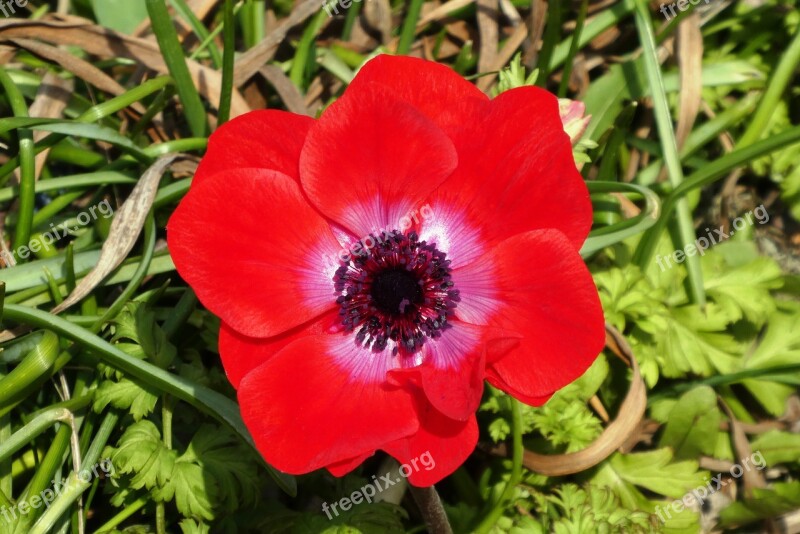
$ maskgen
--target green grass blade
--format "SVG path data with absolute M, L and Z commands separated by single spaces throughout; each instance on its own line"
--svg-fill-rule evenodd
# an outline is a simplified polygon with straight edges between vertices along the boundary
M 621 25 L 623 19 L 629 16 L 633 10 L 636 0 L 622 0 L 592 16 L 591 20 L 587 23 L 581 34 L 579 41 L 579 49 L 582 48 L 602 33 L 612 27 Z M 554 50 L 547 70 L 552 71 L 564 64 L 567 59 L 571 45 L 571 39 L 567 39 L 556 46 Z
M 552 71 L 551 58 L 561 34 L 561 2 L 555 1 L 548 1 L 548 5 L 546 24 L 542 45 L 537 62 L 537 68 L 540 70 L 535 84 L 542 87 L 546 85 L 549 76 Z
M 232 100 L 234 67 L 235 51 L 235 30 L 233 4 L 232 0 L 224 0 L 224 13 L 223 17 L 224 31 L 223 35 L 224 51 L 222 62 L 222 87 L 218 115 L 218 127 L 229 120 Z
M 139 287 L 147 274 L 153 258 L 156 242 L 156 225 L 152 211 L 148 215 L 144 225 L 144 252 L 133 276 L 126 287 L 119 296 L 103 315 L 102 318 L 95 323 L 90 330 L 97 333 L 105 322 L 116 317 L 128 301 L 133 298 L 136 291 Z
M 683 181 L 683 173 L 674 132 L 673 124 L 662 77 L 648 5 L 644 2 L 637 2 L 635 10 L 635 21 L 643 51 L 643 56 L 648 83 L 652 94 L 656 123 L 670 183 L 677 188 Z M 676 219 L 678 238 L 677 248 L 683 248 L 696 239 L 688 202 L 684 198 L 676 204 Z M 689 256 L 686 260 L 688 292 L 693 302 L 704 305 L 706 300 L 699 260 L 698 256 Z M 642 263 L 638 263 L 641 268 L 646 266 Z M 645 263 L 650 259 L 644 257 Z
M 6 297 L 7 302 L 14 303 L 19 303 L 34 297 L 47 289 L 47 280 L 43 273 L 44 266 L 53 273 L 61 288 L 65 288 L 69 270 L 68 253 L 47 259 L 38 260 L 1 271 L 9 286 L 14 288 L 15 293 Z M 130 281 L 134 276 L 140 262 L 140 258 L 132 258 L 123 263 L 102 285 L 106 286 Z M 93 250 L 74 253 L 74 261 L 75 271 L 83 276 L 96 265 L 100 254 L 100 250 Z M 162 253 L 154 257 L 147 272 L 148 276 L 176 270 L 169 254 Z M 51 300 L 47 299 L 43 301 L 37 300 L 37 305 Z
M 80 122 L 96 122 L 104 118 L 108 117 L 157 92 L 174 83 L 172 77 L 164 75 L 146 81 L 122 94 L 107 101 L 93 106 L 81 114 L 76 120 Z
M 353 28 L 357 19 L 360 13 L 362 4 L 360 3 L 354 3 L 348 10 L 345 18 L 345 22 L 342 31 L 342 41 L 349 41 L 351 37 Z
M 33 526 L 28 534 L 45 534 L 51 532 L 59 520 L 88 488 L 92 486 L 91 482 L 85 482 L 73 471 L 67 478 L 67 482 L 59 495 L 42 516 Z M 117 424 L 119 418 L 114 412 L 109 412 L 105 416 L 86 453 L 82 459 L 82 466 L 95 466 L 100 459 L 100 455 Z
M 558 91 L 558 95 L 561 99 L 566 96 L 572 71 L 573 62 L 580 45 L 580 38 L 583 28 L 588 10 L 588 0 L 581 0 L 580 6 L 575 29 L 573 33 L 572 40 L 563 71 Z
M 289 76 L 290 80 L 302 91 L 304 91 L 308 72 L 316 60 L 314 49 L 315 39 L 320 30 L 327 15 L 324 11 L 320 11 L 313 17 L 311 21 L 306 27 L 299 42 L 293 59 Z
M 35 496 L 51 486 L 53 478 L 60 469 L 65 460 L 71 437 L 71 426 L 62 424 L 58 430 L 44 458 L 38 467 L 22 499 Z M 20 522 L 15 530 L 15 534 L 28 534 L 32 531 L 30 526 L 42 510 L 41 508 L 32 508 L 29 514 L 20 516 Z
M 800 27 L 790 45 L 779 62 L 768 84 L 767 88 L 747 129 L 737 145 L 741 148 L 751 144 L 760 138 L 766 130 L 771 117 L 778 106 L 778 103 L 790 82 L 800 61 Z
M 18 217 L 14 235 L 13 248 L 15 250 L 28 244 L 30 237 L 34 210 L 35 190 L 35 157 L 33 135 L 31 131 L 27 129 L 18 130 L 20 171 L 19 202 Z M 24 97 L 3 68 L 0 68 L 0 83 L 3 87 L 12 110 L 15 116 L 21 118 L 28 117 L 28 110 Z
M 199 40 L 203 41 L 209 37 L 210 33 L 208 30 L 198 18 L 184 0 L 170 0 L 172 6 L 190 26 L 192 30 Z M 218 48 L 212 39 L 209 43 L 208 47 L 210 56 L 213 64 L 215 68 L 220 68 L 222 64 L 222 56 Z
M 251 48 L 264 39 L 265 35 L 265 25 L 266 5 L 264 0 L 246 0 L 241 10 L 241 15 L 240 19 L 243 30 L 243 38 L 247 49 Z
M 178 37 L 164 0 L 145 0 L 152 28 L 170 73 L 175 82 L 177 92 L 184 107 L 185 114 L 190 130 L 195 137 L 205 137 L 207 133 L 206 113 L 198 92 L 190 75 Z
M 151 158 L 138 146 L 127 137 L 112 129 L 107 127 L 94 124 L 88 124 L 69 121 L 51 121 L 47 124 L 38 124 L 31 127 L 32 129 L 46 131 L 79 138 L 84 138 L 106 142 L 111 144 L 130 154 L 135 158 L 143 163 L 147 164 L 151 162 Z
M 99 171 L 94 173 L 82 174 L 61 177 L 38 182 L 34 185 L 36 193 L 40 193 L 63 190 L 78 189 L 85 189 L 94 186 L 99 186 L 109 184 L 135 184 L 137 180 L 132 175 L 111 171 Z M 19 186 L 0 188 L 0 202 L 11 201 L 19 195 Z
M 401 55 L 408 54 L 415 38 L 416 30 L 416 26 L 418 22 L 423 2 L 422 0 L 410 0 L 405 19 L 403 23 L 397 48 L 397 54 Z

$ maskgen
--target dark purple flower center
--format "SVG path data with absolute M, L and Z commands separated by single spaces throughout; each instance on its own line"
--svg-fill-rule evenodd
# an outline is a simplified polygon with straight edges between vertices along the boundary
M 418 305 L 422 303 L 423 291 L 414 274 L 401 267 L 384 270 L 377 274 L 372 281 L 370 292 L 374 305 L 383 312 L 389 314 L 404 314 L 407 308 L 413 305 Z
M 375 244 L 371 249 L 365 247 L 347 261 L 342 261 L 333 278 L 340 308 L 339 314 L 346 331 L 355 331 L 356 342 L 377 352 L 385 350 L 390 342 L 394 342 L 393 352 L 413 353 L 418 351 L 428 338 L 437 338 L 450 326 L 448 321 L 461 298 L 451 279 L 450 260 L 432 244 L 419 240 L 415 232 L 392 231 L 379 236 L 370 236 Z

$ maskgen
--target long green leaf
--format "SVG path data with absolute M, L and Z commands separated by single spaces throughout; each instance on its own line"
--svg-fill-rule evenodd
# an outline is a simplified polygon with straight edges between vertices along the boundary
M 63 407 L 54 407 L 42 411 L 32 419 L 24 426 L 18 430 L 8 439 L 0 443 L 0 461 L 4 460 L 30 443 L 33 439 L 55 423 L 69 421 L 71 414 L 70 410 Z M 84 406 L 88 405 L 91 396 L 80 397 L 84 401 Z
M 712 162 L 692 174 L 678 187 L 673 190 L 663 202 L 662 213 L 657 222 L 642 239 L 634 255 L 634 262 L 640 265 L 645 265 L 652 257 L 659 238 L 667 223 L 668 217 L 677 204 L 688 192 L 708 184 L 723 177 L 731 171 L 748 163 L 753 160 L 796 143 L 800 141 L 800 125 L 741 149 L 736 150 Z
M 136 184 L 136 179 L 131 175 L 113 171 L 96 171 L 98 172 L 67 176 L 46 180 L 38 181 L 35 186 L 36 193 L 74 189 L 85 189 L 92 186 L 100 186 L 110 184 Z M 0 188 L 0 202 L 12 200 L 19 195 L 19 191 L 18 187 L 7 187 L 5 188 Z
M 657 194 L 645 187 L 634 184 L 614 182 L 602 182 L 592 181 L 587 183 L 590 192 L 595 193 L 628 192 L 637 193 L 645 199 L 646 205 L 640 214 L 633 218 L 623 221 L 612 226 L 593 231 L 589 236 L 580 251 L 581 255 L 586 258 L 598 251 L 645 231 L 656 223 L 659 218 L 660 208 L 660 200 Z
M 652 94 L 656 123 L 670 182 L 675 188 L 683 182 L 683 173 L 674 132 L 672 119 L 663 82 L 649 10 L 647 2 L 637 2 L 635 12 L 636 25 L 642 46 L 646 73 Z M 682 248 L 696 240 L 691 213 L 687 200 L 679 200 L 676 207 L 676 217 L 678 240 L 677 247 Z M 699 260 L 698 256 L 688 256 L 686 260 L 687 280 L 690 295 L 693 302 L 704 305 L 706 300 Z

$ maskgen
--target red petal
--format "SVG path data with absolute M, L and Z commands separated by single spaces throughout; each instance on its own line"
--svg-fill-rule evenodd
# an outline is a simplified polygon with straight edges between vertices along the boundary
M 394 98 L 391 93 L 376 85 L 370 90 L 343 97 L 329 107 L 309 132 L 300 160 L 301 181 L 305 192 L 320 211 L 360 238 L 382 229 L 391 230 L 399 228 L 399 221 L 413 209 L 421 207 L 421 202 L 450 174 L 457 164 L 457 157 L 450 139 L 430 121 L 408 104 Z
M 303 199 L 298 186 L 291 178 L 274 171 L 258 169 L 240 169 L 221 172 L 193 186 L 179 205 L 168 224 L 168 245 L 178 272 L 193 287 L 202 303 L 231 327 L 248 336 L 265 337 L 279 334 L 305 322 L 335 306 L 332 276 L 336 266 L 325 267 L 324 258 L 336 254 L 339 246 L 324 219 Z
M 375 451 L 363 454 L 356 457 L 326 466 L 326 469 L 333 475 L 337 477 L 341 477 L 351 472 L 367 459 L 373 455 Z
M 299 181 L 299 157 L 306 135 L 314 120 L 310 117 L 277 110 L 258 110 L 236 117 L 217 129 L 210 137 L 206 154 L 201 161 L 193 180 L 193 185 L 219 172 L 240 168 L 260 168 L 278 171 Z
M 488 97 L 478 89 L 449 67 L 438 63 L 417 58 L 403 56 L 379 55 L 367 62 L 360 70 L 345 92 L 345 96 L 358 98 L 362 94 L 374 91 L 372 84 L 382 85 L 390 89 L 393 96 L 410 104 L 429 118 L 447 133 L 452 134 L 462 129 L 464 124 L 488 102 Z
M 381 448 L 401 463 L 401 473 L 405 475 L 409 473 L 408 479 L 412 485 L 420 487 L 434 485 L 451 474 L 462 465 L 474 450 L 479 434 L 477 422 L 474 415 L 466 421 L 458 421 L 447 418 L 427 404 L 420 414 L 420 427 L 418 432 Z
M 421 386 L 430 403 L 447 417 L 463 421 L 473 416 L 478 408 L 483 390 L 485 362 L 485 351 L 482 335 L 485 329 L 454 320 L 449 329 L 445 330 L 440 338 L 427 340 L 422 351 L 424 363 L 416 367 L 397 369 L 390 372 L 394 380 L 403 383 L 403 379 L 411 378 Z
M 540 404 L 556 391 L 573 381 L 587 370 L 604 346 L 604 318 L 597 291 L 591 276 L 580 256 L 563 234 L 555 230 L 539 230 L 517 235 L 502 242 L 477 261 L 453 272 L 453 279 L 462 294 L 456 313 L 460 316 L 481 317 L 491 326 L 523 335 L 518 344 L 509 350 L 509 344 L 503 344 L 504 355 L 488 354 L 487 378 L 490 383 L 528 404 Z M 458 284 L 461 276 L 467 279 L 495 280 L 482 288 L 474 283 L 467 292 Z M 492 308 L 493 312 L 483 315 L 484 310 Z
M 279 335 L 267 338 L 257 338 L 246 336 L 238 332 L 230 326 L 223 322 L 220 329 L 219 338 L 219 349 L 222 362 L 228 378 L 234 388 L 238 388 L 240 382 L 245 375 L 261 365 L 287 345 L 296 340 L 308 336 L 321 334 L 330 332 L 334 325 L 338 316 L 337 312 L 333 310 L 291 329 Z
M 243 418 L 265 460 L 279 470 L 293 474 L 306 473 L 322 467 L 334 465 L 368 454 L 387 443 L 415 433 L 419 426 L 411 392 L 391 386 L 384 381 L 370 381 L 366 375 L 379 373 L 363 373 L 365 367 L 371 366 L 380 359 L 364 360 L 365 354 L 354 345 L 351 336 L 319 335 L 295 341 L 244 377 L 240 384 L 238 396 Z M 348 364 L 358 367 L 355 373 Z
M 469 240 L 486 243 L 487 248 L 503 239 L 528 230 L 552 228 L 563 231 L 577 251 L 582 246 L 592 223 L 591 204 L 587 188 L 574 163 L 570 140 L 563 129 L 556 97 L 542 89 L 529 86 L 503 92 L 487 106 L 485 114 L 472 120 L 472 132 L 455 140 L 459 156 L 459 168 L 432 196 L 429 202 L 435 217 L 432 224 L 425 220 L 420 237 L 438 244 L 438 233 L 478 234 Z M 462 253 L 453 253 L 445 246 L 441 247 L 460 266 L 487 249 L 469 248 Z M 462 237 L 449 240 L 461 244 L 466 240 Z M 441 228 L 444 214 L 445 231 Z M 451 221 L 457 220 L 457 228 Z

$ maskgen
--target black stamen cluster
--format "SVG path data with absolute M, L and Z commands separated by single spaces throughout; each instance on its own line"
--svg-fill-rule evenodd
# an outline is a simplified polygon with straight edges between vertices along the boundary
M 392 343 L 392 351 L 410 354 L 419 351 L 427 339 L 439 337 L 450 326 L 448 321 L 461 298 L 451 279 L 450 260 L 432 244 L 420 240 L 414 231 L 407 234 L 394 230 L 383 240 L 375 239 L 376 246 L 365 250 L 340 265 L 333 278 L 340 310 L 339 314 L 346 331 L 356 331 L 356 342 L 377 352 L 383 351 Z

